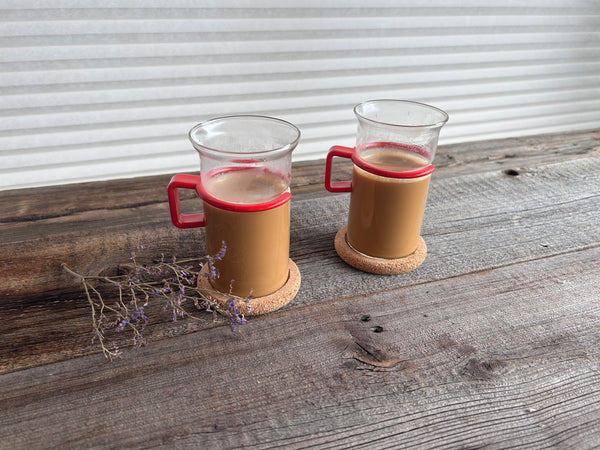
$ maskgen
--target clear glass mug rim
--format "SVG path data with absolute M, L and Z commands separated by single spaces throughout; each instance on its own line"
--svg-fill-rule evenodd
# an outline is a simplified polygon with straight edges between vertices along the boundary
M 205 152 L 214 156 L 237 158 L 244 155 L 251 156 L 255 158 L 267 158 L 277 156 L 280 154 L 285 154 L 293 150 L 297 145 L 300 139 L 301 133 L 299 129 L 291 123 L 282 119 L 263 115 L 258 115 L 245 114 L 241 115 L 231 115 L 215 117 L 201 122 L 192 127 L 188 133 L 188 137 L 195 149 L 201 153 Z M 237 120 L 245 120 L 243 119 L 262 121 L 265 123 L 277 124 L 282 125 L 294 131 L 295 137 L 287 144 L 277 147 L 265 150 L 253 151 L 251 150 L 240 152 L 231 151 L 210 147 L 201 143 L 193 137 L 193 134 L 200 129 L 217 122 Z
M 359 118 L 374 124 L 394 127 L 415 129 L 440 128 L 448 121 L 449 117 L 447 113 L 439 108 L 424 103 L 406 100 L 388 99 L 376 99 L 372 100 L 366 101 L 356 105 L 353 109 L 354 114 Z M 402 104 L 408 106 L 423 108 L 439 114 L 441 118 L 441 120 L 431 123 L 415 125 L 389 122 L 376 120 L 360 113 L 358 109 L 370 104 L 376 104 L 378 103 L 382 104 L 386 103 L 396 105 Z

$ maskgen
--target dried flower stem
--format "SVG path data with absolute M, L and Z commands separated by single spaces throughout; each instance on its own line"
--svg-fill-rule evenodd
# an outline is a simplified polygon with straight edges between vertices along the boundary
M 246 320 L 237 308 L 222 309 L 208 296 L 197 288 L 197 281 L 203 260 L 191 258 L 178 261 L 174 256 L 168 263 L 163 254 L 158 262 L 150 265 L 138 264 L 136 256 L 132 251 L 132 265 L 125 275 L 111 276 L 87 276 L 79 274 L 62 263 L 63 270 L 75 277 L 81 282 L 88 302 L 91 308 L 93 335 L 92 342 L 97 341 L 105 357 L 110 360 L 120 356 L 122 352 L 115 344 L 110 342 L 106 335 L 107 330 L 123 331 L 127 329 L 133 333 L 132 341 L 134 348 L 147 345 L 144 331 L 150 319 L 146 314 L 145 308 L 151 303 L 162 305 L 162 311 L 169 311 L 173 321 L 186 318 L 202 321 L 207 320 L 190 312 L 185 305 L 192 305 L 197 310 L 212 313 L 215 321 L 215 314 L 220 313 L 229 319 L 233 331 L 235 332 L 238 324 L 244 324 Z M 95 287 L 99 284 L 104 284 L 118 291 L 118 300 L 111 304 L 106 303 L 100 291 Z M 223 258 L 227 250 L 225 242 L 218 254 L 207 258 L 211 277 L 218 277 L 218 271 L 212 264 Z M 230 304 L 234 305 L 237 300 L 232 297 Z M 143 250 L 148 247 L 139 247 Z

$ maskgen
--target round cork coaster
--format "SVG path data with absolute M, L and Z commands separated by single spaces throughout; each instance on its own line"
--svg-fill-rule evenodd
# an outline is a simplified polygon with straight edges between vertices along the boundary
M 349 245 L 346 239 L 346 234 L 347 226 L 343 226 L 337 233 L 335 237 L 335 248 L 337 253 L 345 262 L 353 267 L 362 271 L 377 274 L 387 275 L 402 274 L 413 270 L 422 264 L 426 257 L 427 253 L 427 247 L 423 238 L 419 236 L 417 248 L 413 253 L 405 257 L 394 259 L 387 259 L 370 257 L 356 251 Z
M 198 277 L 198 287 L 201 291 L 219 304 L 223 309 L 227 309 L 232 299 L 234 299 L 237 307 L 242 315 L 248 316 L 252 316 L 264 314 L 277 310 L 288 304 L 296 295 L 300 287 L 301 281 L 301 277 L 300 272 L 295 263 L 290 258 L 288 262 L 289 270 L 289 274 L 287 282 L 279 289 L 273 293 L 262 297 L 255 297 L 248 301 L 244 298 L 222 293 L 215 290 L 210 283 L 209 278 L 206 276 L 209 272 L 209 265 L 205 264 L 202 268 Z

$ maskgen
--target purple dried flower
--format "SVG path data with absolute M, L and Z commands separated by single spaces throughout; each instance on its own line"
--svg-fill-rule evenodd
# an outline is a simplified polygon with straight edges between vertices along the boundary
M 251 294 L 246 300 L 246 307 L 248 312 L 252 312 L 253 310 L 252 303 L 251 303 L 254 297 Z
M 127 325 L 128 326 L 130 324 L 130 320 L 127 318 L 123 319 L 121 319 L 117 328 L 118 331 L 123 331 Z
M 212 281 L 214 282 L 218 277 L 219 279 L 220 274 L 219 270 L 215 266 L 210 263 L 209 264 L 209 272 L 203 275 L 208 278 Z
M 230 322 L 231 328 L 234 333 L 237 332 L 237 325 L 247 323 L 247 321 L 243 315 L 240 311 L 238 304 L 239 300 L 233 297 L 232 296 L 227 304 L 227 314 L 229 318 Z
M 146 324 L 149 320 L 149 318 L 145 315 L 143 306 L 138 308 L 134 307 L 133 310 L 134 314 L 132 315 L 131 319 L 133 322 L 137 322 L 139 320 L 143 320 Z
M 227 246 L 225 241 L 222 241 L 221 247 L 218 253 L 212 256 L 208 257 L 207 263 L 209 266 L 209 272 L 203 275 L 208 278 L 214 282 L 220 275 L 218 268 L 215 267 L 214 264 L 215 263 L 223 259 L 223 258 L 227 252 Z
M 162 295 L 169 294 L 173 292 L 172 288 L 167 285 L 165 285 L 167 286 L 160 289 L 155 289 L 152 295 L 154 299 L 157 295 Z
M 212 257 L 213 262 L 219 261 L 222 260 L 227 252 L 228 249 L 225 241 L 222 241 L 221 247 L 219 251 L 216 255 Z
M 100 345 L 105 356 L 111 360 L 122 353 L 115 345 L 109 345 L 110 334 L 104 330 L 127 331 L 133 333 L 132 339 L 135 348 L 146 344 L 146 339 L 143 334 L 149 319 L 144 309 L 153 299 L 162 302 L 163 310 L 170 311 L 174 321 L 190 315 L 183 306 L 187 300 L 199 310 L 213 313 L 217 311 L 227 315 L 233 331 L 237 331 L 237 326 L 246 322 L 237 302 L 245 301 L 249 311 L 251 297 L 246 300 L 233 298 L 224 310 L 216 306 L 214 301 L 198 290 L 197 285 L 198 277 L 202 264 L 193 260 L 187 260 L 187 266 L 173 257 L 171 262 L 163 253 L 149 265 L 139 264 L 136 260 L 136 251 L 131 251 L 133 269 L 117 276 L 99 278 L 115 289 L 119 300 L 112 303 L 105 303 L 100 292 L 89 282 L 89 278 L 78 274 L 63 265 L 64 270 L 79 278 L 84 286 L 88 301 L 93 309 L 94 338 Z M 221 247 L 215 255 L 206 259 L 210 270 L 208 276 L 214 279 L 219 278 L 219 271 L 213 264 L 223 259 L 227 252 L 227 244 L 223 241 Z M 139 252 L 150 247 L 145 245 L 138 245 L 135 250 Z

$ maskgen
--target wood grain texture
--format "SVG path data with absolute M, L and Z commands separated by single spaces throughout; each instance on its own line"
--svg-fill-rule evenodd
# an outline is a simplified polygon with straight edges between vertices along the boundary
M 503 146 L 498 142 L 471 148 L 468 158 L 479 169 L 465 175 L 448 176 L 453 171 L 465 171 L 461 164 L 437 170 L 432 181 L 423 229 L 429 253 L 424 265 L 415 271 L 398 277 L 377 277 L 355 270 L 341 261 L 333 247 L 334 234 L 346 223 L 349 195 L 313 193 L 307 197 L 295 196 L 292 204 L 291 255 L 303 274 L 303 285 L 290 307 L 430 281 L 593 246 L 600 240 L 597 213 L 599 206 L 599 149 L 590 144 L 589 134 L 581 134 L 584 145 L 580 151 L 554 155 L 552 164 L 539 164 L 543 157 L 527 146 L 526 158 L 538 161 L 538 166 L 512 165 L 520 174 L 508 175 L 496 166 L 500 160 L 494 157 Z M 127 208 L 126 196 L 118 196 L 116 209 L 97 210 L 97 195 L 88 194 L 82 196 L 81 209 L 87 201 L 88 210 L 53 218 L 4 223 L 2 236 L 8 241 L 12 231 L 13 242 L 1 244 L 4 258 L 0 263 L 0 296 L 0 330 L 6 344 L 0 348 L 0 373 L 98 351 L 89 332 L 89 309 L 77 281 L 59 268 L 63 262 L 81 273 L 92 275 L 104 272 L 113 273 L 119 264 L 126 264 L 137 245 L 152 243 L 147 258 L 156 258 L 162 253 L 186 257 L 204 255 L 203 230 L 178 230 L 170 224 L 165 201 Z M 212 326 L 210 316 L 206 323 L 171 323 L 168 317 L 158 315 L 147 331 L 148 340 L 152 341 Z M 302 166 L 307 174 L 302 185 L 320 185 L 321 162 Z M 537 151 L 553 154 L 551 144 L 537 136 Z M 564 137 L 552 136 L 546 139 L 559 149 L 565 146 Z M 101 192 L 107 182 L 99 185 L 85 185 L 83 191 Z M 108 192 L 123 192 L 134 182 L 125 180 L 120 189 L 112 187 Z M 35 190 L 25 190 L 21 194 L 21 202 L 37 197 L 29 194 Z M 59 207 L 47 199 L 49 210 Z M 122 338 L 119 345 L 128 345 L 128 338 Z M 517 140 L 508 140 L 511 148 Z
M 169 176 L 161 176 L 128 180 L 122 180 L 0 192 L 0 251 L 7 256 L 0 261 L 0 298 L 19 298 L 76 288 L 76 281 L 64 274 L 60 267 L 61 261 L 89 275 L 112 269 L 115 261 L 126 261 L 132 251 L 139 245 L 152 243 L 157 253 L 170 252 L 182 257 L 199 256 L 204 250 L 202 230 L 177 230 L 170 223 L 166 193 Z M 431 183 L 464 174 L 473 175 L 491 172 L 498 176 L 506 176 L 503 171 L 510 170 L 525 174 L 538 165 L 600 157 L 600 131 L 594 131 L 502 140 L 449 146 L 438 150 L 437 169 Z M 318 198 L 332 196 L 323 189 L 324 161 L 295 164 L 292 188 L 295 200 L 313 201 Z M 183 210 L 196 211 L 201 207 L 201 202 L 189 193 L 183 193 Z M 338 174 L 340 178 L 350 179 L 351 166 L 340 161 Z
M 480 447 L 505 448 L 515 445 L 533 447 L 591 448 L 600 445 L 599 299 L 600 248 L 542 258 L 534 264 L 518 263 L 476 274 L 469 274 L 429 283 L 299 307 L 252 320 L 238 338 L 222 327 L 159 342 L 112 364 L 103 364 L 100 354 L 3 375 L 0 387 L 0 438 L 12 448 L 53 447 L 146 447 L 263 448 L 346 447 L 383 448 Z
M 8 448 L 156 447 L 253 448 L 426 448 L 521 447 L 594 448 L 600 446 L 600 225 L 600 131 L 594 131 L 477 143 L 441 148 L 430 190 L 422 233 L 428 245 L 428 258 L 416 271 L 399 276 L 377 276 L 356 271 L 336 255 L 332 239 L 347 220 L 349 194 L 329 194 L 322 189 L 323 161 L 295 165 L 290 254 L 302 273 L 302 284 L 295 300 L 279 312 L 254 318 L 236 336 L 221 322 L 172 321 L 158 313 L 147 331 L 150 347 L 126 352 L 121 360 L 106 364 L 91 340 L 89 309 L 75 280 L 59 269 L 62 262 L 86 274 L 117 271 L 139 244 L 153 244 L 144 258 L 150 260 L 160 255 L 197 256 L 204 253 L 203 230 L 178 230 L 170 224 L 165 195 L 167 177 L 1 192 L 0 261 L 0 443 Z M 337 166 L 339 180 L 349 177 L 349 166 Z M 183 207 L 195 209 L 199 201 L 187 195 Z

